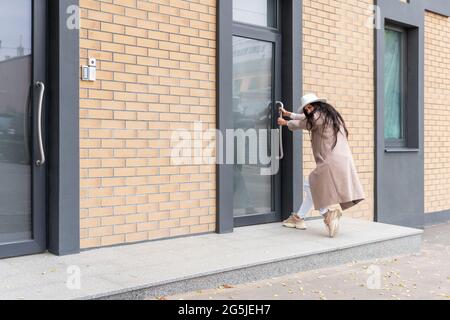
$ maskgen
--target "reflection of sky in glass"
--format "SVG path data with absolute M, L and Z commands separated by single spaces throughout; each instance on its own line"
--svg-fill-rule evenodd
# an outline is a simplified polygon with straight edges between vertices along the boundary
M 32 35 L 32 18 L 31 20 L 32 10 L 32 0 L 0 0 L 0 39 L 1 43 L 0 50 L 0 61 L 20 55 L 28 55 L 31 53 Z M 21 43 L 24 48 L 23 54 L 18 54 Z
M 271 27 L 275 26 L 275 16 L 276 11 L 272 9 L 269 13 L 270 8 L 274 8 L 276 2 L 273 0 L 233 0 L 233 20 L 235 21 L 247 23 L 256 25 L 260 26 Z

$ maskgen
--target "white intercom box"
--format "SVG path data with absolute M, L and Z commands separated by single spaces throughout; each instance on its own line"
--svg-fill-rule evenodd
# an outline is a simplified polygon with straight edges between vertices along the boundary
M 85 81 L 89 81 L 93 82 L 96 81 L 96 74 L 97 62 L 95 58 L 89 58 L 89 65 L 87 66 L 82 66 L 82 80 Z

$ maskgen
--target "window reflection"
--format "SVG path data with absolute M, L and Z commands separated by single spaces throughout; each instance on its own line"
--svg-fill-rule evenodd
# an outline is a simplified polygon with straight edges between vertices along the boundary
M 31 199 L 31 170 L 29 149 L 30 143 L 30 90 L 32 79 L 32 0 L 0 0 L 0 244 L 28 240 L 32 238 Z
M 233 20 L 235 21 L 267 27 L 276 27 L 276 6 L 277 0 L 233 0 Z
M 234 128 L 246 131 L 253 128 L 257 133 L 261 129 L 271 129 L 270 107 L 272 100 L 273 43 L 237 37 L 233 37 L 233 110 Z M 241 216 L 246 214 L 265 213 L 272 212 L 272 178 L 268 176 L 261 176 L 260 171 L 261 166 L 257 164 L 251 164 L 251 159 L 259 159 L 258 145 L 249 145 L 248 139 L 245 144 L 240 144 L 236 138 L 235 149 L 235 163 L 238 163 L 238 155 L 245 154 L 245 164 L 235 164 L 234 169 L 234 210 L 235 216 Z
M 395 30 L 385 29 L 385 64 L 384 68 L 385 80 L 385 109 L 384 113 L 385 123 L 385 139 L 403 139 L 403 118 L 402 110 L 403 108 L 403 79 L 402 75 L 404 66 L 403 51 L 403 33 Z

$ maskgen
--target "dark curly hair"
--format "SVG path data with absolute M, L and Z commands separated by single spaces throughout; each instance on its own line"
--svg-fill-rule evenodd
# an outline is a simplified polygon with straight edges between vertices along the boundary
M 324 120 L 323 131 L 329 126 L 333 127 L 335 141 L 332 149 L 336 148 L 337 142 L 337 136 L 341 129 L 342 126 L 348 139 L 349 133 L 344 120 L 340 113 L 331 105 L 327 103 L 323 102 L 316 102 L 311 104 L 314 106 L 314 111 L 309 114 L 307 114 L 305 107 L 303 111 L 307 119 L 307 127 L 310 131 L 314 129 L 315 125 L 315 114 L 320 112 L 320 117 L 324 117 L 323 120 Z

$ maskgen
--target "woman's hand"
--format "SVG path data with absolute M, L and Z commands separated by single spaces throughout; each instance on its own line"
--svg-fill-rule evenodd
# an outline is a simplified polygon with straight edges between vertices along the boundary
M 287 111 L 284 107 L 280 107 L 279 110 L 281 113 L 283 118 L 284 117 L 290 118 L 291 114 L 291 112 Z
M 288 121 L 287 121 L 281 117 L 277 119 L 279 120 L 277 121 L 278 125 L 285 126 L 289 125 L 288 124 Z

